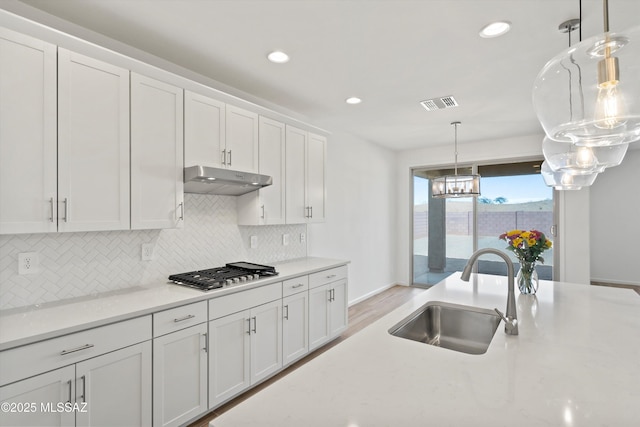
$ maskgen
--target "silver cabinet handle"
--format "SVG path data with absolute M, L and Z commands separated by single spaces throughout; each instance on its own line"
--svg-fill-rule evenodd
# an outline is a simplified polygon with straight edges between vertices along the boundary
M 206 333 L 203 334 L 204 340 L 204 345 L 203 350 L 208 353 L 208 346 L 209 348 L 208 341 L 208 334 Z
M 253 317 L 252 318 L 254 322 L 254 326 L 252 331 L 253 333 L 257 333 L 257 320 L 255 316 Z
M 313 206 L 311 206 L 310 209 L 310 218 L 313 218 Z
M 60 352 L 60 355 L 64 355 L 76 352 L 94 347 L 94 345 L 92 344 L 86 344 L 72 349 L 64 350 Z
M 331 297 L 331 293 L 333 291 L 330 289 L 326 292 L 328 292 L 328 301 L 330 302 L 332 301 Z
M 287 320 L 289 320 L 289 312 L 288 305 L 286 305 L 285 304 L 284 309 L 286 309 L 286 314 L 284 315 L 284 319 Z
M 54 199 L 52 196 L 50 199 L 50 216 L 49 221 L 53 223 L 54 221 Z
M 307 207 L 309 206 L 305 207 L 305 218 L 309 218 L 309 207 Z
M 63 202 L 64 206 L 64 215 L 63 220 L 64 222 L 68 222 L 68 200 L 66 197 Z
M 229 159 L 228 164 L 230 166 L 232 166 L 232 150 L 228 150 Z
M 226 149 L 224 150 L 222 150 L 221 157 L 221 161 L 222 165 L 226 165 Z
M 331 289 L 330 292 L 330 297 L 329 301 L 333 302 L 334 300 L 335 302 L 335 289 Z
M 246 333 L 250 335 L 251 333 L 251 319 L 249 318 L 250 319 L 246 319 L 248 323 L 248 328 L 246 332 Z
M 84 374 L 82 377 L 81 375 L 82 387 L 82 395 L 80 396 L 83 402 L 86 402 L 87 398 L 86 387 L 86 377 Z
M 180 220 L 184 220 L 184 202 L 182 202 L 179 204 L 180 210 L 180 215 L 178 219 Z
M 330 279 L 336 277 L 336 274 L 334 274 L 326 276 L 327 279 Z
M 180 318 L 175 318 L 174 321 L 176 323 L 188 320 L 196 317 L 195 315 L 191 314 L 190 314 Z
M 72 401 L 72 380 L 68 380 L 67 383 L 69 387 L 68 402 L 71 403 Z
M 304 284 L 300 283 L 301 284 L 297 284 L 291 287 L 294 289 L 304 286 Z
M 261 218 L 264 219 L 265 217 L 265 206 L 263 205 L 261 205 L 261 209 L 262 213 L 261 214 Z

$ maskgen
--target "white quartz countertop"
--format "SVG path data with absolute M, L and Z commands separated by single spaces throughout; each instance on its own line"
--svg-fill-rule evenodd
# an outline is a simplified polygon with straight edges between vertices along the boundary
M 640 297 L 632 290 L 541 281 L 537 296 L 516 295 L 520 335 L 507 336 L 501 323 L 486 354 L 470 355 L 393 336 L 388 333 L 389 329 L 428 301 L 441 301 L 487 308 L 505 310 L 507 290 L 506 277 L 475 275 L 469 283 L 459 280 L 460 272 L 455 274 L 398 309 L 289 374 L 212 421 L 211 427 L 290 427 L 473 426 L 608 426 L 625 427 L 637 426 L 640 421 Z
M 217 290 L 206 292 L 165 282 L 123 290 L 116 293 L 100 294 L 94 296 L 72 299 L 58 303 L 8 310 L 0 312 L 0 351 L 38 341 L 136 317 L 194 302 L 202 301 L 284 280 L 347 264 L 349 261 L 312 257 L 308 257 L 273 264 L 280 275 L 242 284 L 233 285 Z

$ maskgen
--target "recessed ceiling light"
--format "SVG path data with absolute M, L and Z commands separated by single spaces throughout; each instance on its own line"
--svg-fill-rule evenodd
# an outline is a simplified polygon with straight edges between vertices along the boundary
M 285 53 L 281 51 L 274 51 L 270 53 L 269 53 L 267 57 L 271 62 L 276 63 L 285 63 L 289 61 L 289 56 Z
M 480 31 L 479 35 L 484 38 L 491 38 L 500 36 L 506 33 L 510 30 L 511 23 L 507 21 L 497 21 L 499 22 L 494 22 L 487 25 Z
M 345 100 L 346 103 L 349 104 L 353 105 L 361 103 L 362 101 L 360 98 L 356 97 L 350 97 Z

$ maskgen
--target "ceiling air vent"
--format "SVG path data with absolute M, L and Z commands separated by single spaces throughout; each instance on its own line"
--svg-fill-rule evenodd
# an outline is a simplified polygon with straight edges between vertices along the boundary
M 432 111 L 441 109 L 452 108 L 458 106 L 457 102 L 453 96 L 446 96 L 444 97 L 435 98 L 422 101 L 419 103 L 428 111 Z

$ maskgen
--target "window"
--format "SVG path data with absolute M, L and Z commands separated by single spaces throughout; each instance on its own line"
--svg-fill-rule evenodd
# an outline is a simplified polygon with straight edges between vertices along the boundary
M 515 263 L 517 259 L 506 249 L 506 243 L 497 237 L 510 229 L 536 229 L 548 235 L 553 224 L 553 190 L 545 185 L 539 173 L 541 161 L 477 166 L 459 169 L 458 174 L 469 174 L 474 168 L 481 176 L 481 196 L 477 198 L 443 199 L 431 199 L 430 179 L 447 174 L 452 174 L 454 170 L 413 170 L 413 190 L 414 196 L 412 253 L 413 285 L 431 286 L 456 271 L 461 271 L 472 253 L 479 248 L 493 247 L 507 252 Z M 482 273 L 506 275 L 506 265 L 496 257 L 486 256 L 478 262 L 478 271 Z M 552 279 L 553 249 L 544 253 L 545 263 L 536 268 L 541 279 Z

